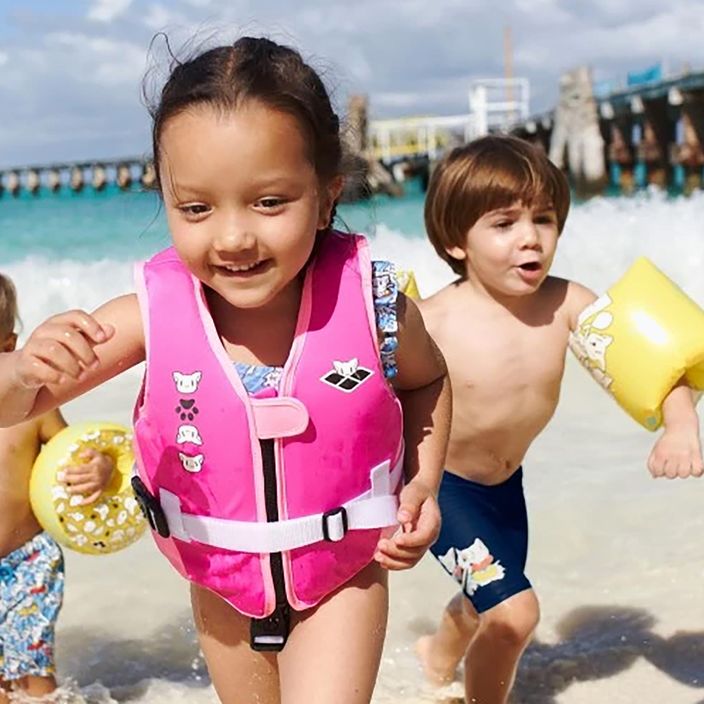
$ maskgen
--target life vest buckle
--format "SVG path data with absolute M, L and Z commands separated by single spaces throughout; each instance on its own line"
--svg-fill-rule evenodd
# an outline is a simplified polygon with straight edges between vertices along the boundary
M 328 542 L 339 542 L 344 538 L 348 531 L 348 520 L 347 511 L 343 505 L 339 507 L 328 511 L 322 514 L 322 523 L 323 539 Z
M 290 629 L 290 608 L 288 604 L 277 604 L 275 610 L 267 617 L 259 619 L 252 618 L 250 625 L 250 646 L 253 650 L 261 652 L 280 652 L 286 644 Z
M 152 530 L 156 531 L 162 538 L 169 538 L 171 534 L 166 516 L 158 500 L 148 490 L 139 476 L 132 476 L 131 483 L 137 501 L 142 511 Z

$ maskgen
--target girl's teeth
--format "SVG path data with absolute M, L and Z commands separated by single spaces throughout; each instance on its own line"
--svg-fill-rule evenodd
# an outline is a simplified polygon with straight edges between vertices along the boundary
M 260 262 L 255 262 L 251 264 L 244 266 L 226 266 L 227 269 L 233 272 L 242 272 L 247 271 L 255 267 Z

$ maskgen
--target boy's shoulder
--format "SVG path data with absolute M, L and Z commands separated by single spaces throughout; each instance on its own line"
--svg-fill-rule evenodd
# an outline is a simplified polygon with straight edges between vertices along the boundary
M 458 295 L 458 288 L 459 282 L 454 282 L 445 286 L 430 296 L 416 301 L 419 309 L 427 326 L 437 320 L 452 314 L 452 303 Z
M 563 311 L 567 317 L 571 329 L 574 329 L 578 314 L 598 297 L 587 287 L 578 282 L 560 277 L 550 276 L 545 279 L 542 289 L 544 294 L 548 300 L 552 301 L 554 306 Z

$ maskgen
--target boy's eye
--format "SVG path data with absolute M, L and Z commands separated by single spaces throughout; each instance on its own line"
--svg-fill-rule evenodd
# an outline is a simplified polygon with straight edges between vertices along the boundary
M 534 222 L 538 224 L 552 224 L 556 223 L 556 215 L 547 213 L 549 214 L 545 214 L 539 215 L 535 217 Z

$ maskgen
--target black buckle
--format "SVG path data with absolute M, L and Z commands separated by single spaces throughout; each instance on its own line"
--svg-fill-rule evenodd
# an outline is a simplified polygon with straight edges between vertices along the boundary
M 253 650 L 261 652 L 280 652 L 286 644 L 290 629 L 290 608 L 288 604 L 279 604 L 270 616 L 260 619 L 252 618 L 250 626 L 250 645 Z
M 338 542 L 344 538 L 348 531 L 348 519 L 347 512 L 344 506 L 339 507 L 323 513 L 322 518 L 323 539 L 328 542 Z M 330 537 L 329 519 L 339 515 L 341 516 L 342 528 L 342 535 L 338 537 Z
M 131 484 L 137 501 L 152 530 L 156 531 L 162 538 L 170 538 L 170 532 L 165 514 L 159 502 L 148 490 L 139 476 L 133 476 L 131 480 Z

